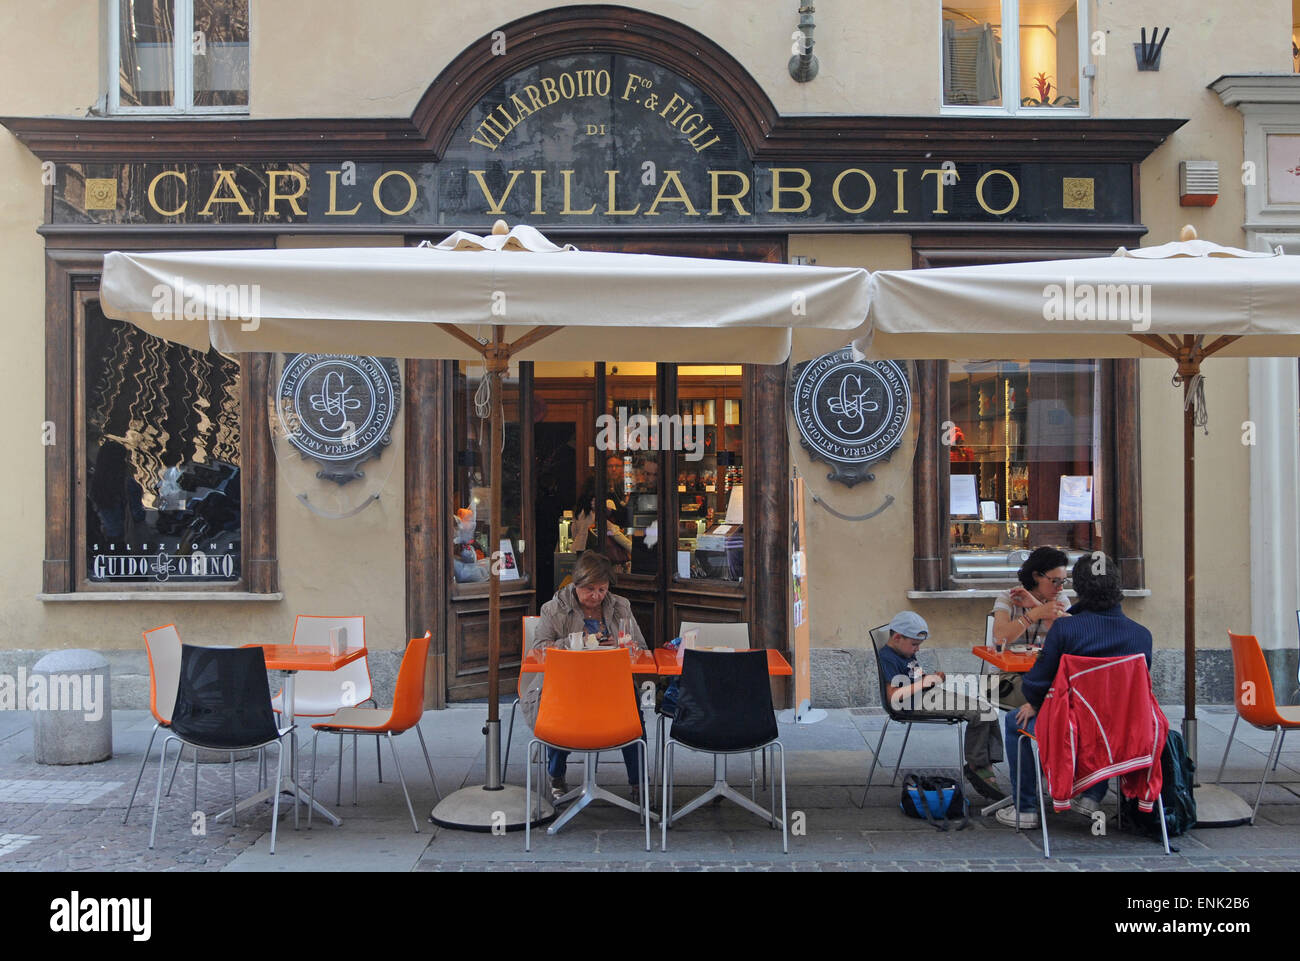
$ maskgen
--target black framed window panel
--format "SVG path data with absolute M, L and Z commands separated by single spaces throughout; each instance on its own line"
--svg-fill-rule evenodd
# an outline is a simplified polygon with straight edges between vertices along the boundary
M 78 591 L 240 589 L 245 584 L 241 401 L 243 375 L 238 361 L 211 349 L 204 353 L 163 341 L 134 326 L 105 318 L 96 299 L 86 298 L 79 301 L 76 336 L 77 363 L 73 394 L 77 441 L 75 494 L 77 587 Z

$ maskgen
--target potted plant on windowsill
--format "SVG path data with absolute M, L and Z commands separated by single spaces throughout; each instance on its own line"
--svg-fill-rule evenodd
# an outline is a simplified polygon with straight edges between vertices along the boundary
M 1078 107 L 1078 99 L 1062 95 L 1052 98 L 1052 85 L 1044 71 L 1034 77 L 1034 83 L 1038 97 L 1029 96 L 1021 99 L 1021 106 L 1030 107 Z

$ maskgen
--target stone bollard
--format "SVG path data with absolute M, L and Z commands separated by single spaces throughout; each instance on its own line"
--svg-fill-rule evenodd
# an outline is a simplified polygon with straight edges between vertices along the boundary
M 40 659 L 32 669 L 28 682 L 27 701 L 33 720 L 34 758 L 38 764 L 60 765 L 92 763 L 109 759 L 112 755 L 112 731 L 110 666 L 102 656 L 90 650 L 76 649 L 51 652 Z

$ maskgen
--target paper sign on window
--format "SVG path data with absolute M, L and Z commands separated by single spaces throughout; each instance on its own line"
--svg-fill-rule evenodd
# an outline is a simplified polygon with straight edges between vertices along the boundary
M 1063 521 L 1091 521 L 1093 506 L 1093 479 L 1091 475 L 1084 476 L 1062 475 L 1060 479 L 1060 490 L 1058 520 Z

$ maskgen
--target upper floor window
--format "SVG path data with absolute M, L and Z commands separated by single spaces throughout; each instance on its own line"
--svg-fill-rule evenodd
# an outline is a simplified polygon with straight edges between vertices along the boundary
M 108 110 L 114 113 L 247 113 L 249 102 L 249 0 L 118 0 L 112 5 L 113 21 L 110 25 L 111 75 L 108 87 Z
M 1088 88 L 1081 71 L 1088 55 L 1085 9 L 1072 0 L 941 0 L 942 107 L 987 114 L 1086 113 Z

